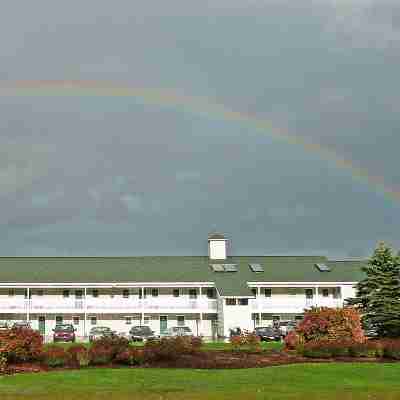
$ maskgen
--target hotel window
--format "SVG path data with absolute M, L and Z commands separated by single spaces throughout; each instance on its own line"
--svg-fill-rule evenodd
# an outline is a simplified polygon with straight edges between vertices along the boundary
M 325 297 L 329 297 L 329 289 L 323 289 L 322 292 L 322 296 Z
M 80 320 L 79 316 L 74 316 L 73 319 L 73 325 L 79 325 L 80 321 Z
M 60 325 L 63 324 L 63 316 L 56 316 L 56 325 Z
M 297 292 L 296 288 L 288 288 L 288 294 L 292 296 L 297 294 Z
M 9 289 L 8 292 L 8 296 L 11 297 L 15 296 L 15 290 L 13 289 Z
M 179 289 L 174 289 L 173 292 L 173 297 L 179 297 L 180 296 L 180 292 Z
M 149 325 L 150 323 L 150 317 L 148 316 L 144 316 L 143 323 L 145 325 Z
M 81 290 L 76 290 L 75 292 L 75 296 L 76 300 L 81 300 L 83 297 L 83 291 Z
M 242 299 L 238 299 L 238 305 L 245 306 L 249 305 L 248 304 L 248 299 L 246 298 L 240 298 Z
M 151 291 L 152 298 L 153 297 L 158 297 L 159 293 L 158 288 L 153 288 Z
M 251 290 L 254 297 L 255 296 L 256 298 L 257 294 L 257 289 L 256 288 L 252 288 Z
M 265 298 L 266 297 L 270 298 L 272 295 L 272 289 L 270 288 L 265 288 L 264 291 Z
M 177 316 L 177 326 L 185 326 L 185 317 L 183 316 Z
M 69 298 L 69 294 L 70 294 L 69 290 L 64 290 L 63 293 L 63 297 L 65 298 Z
M 129 289 L 124 289 L 123 292 L 123 298 L 129 298 Z
M 90 321 L 91 325 L 97 325 L 97 318 L 96 316 L 92 316 L 91 318 L 90 316 Z
M 99 296 L 99 293 L 97 289 L 93 289 L 92 291 L 92 295 L 95 299 L 96 298 Z
M 313 289 L 305 289 L 305 295 L 307 299 L 312 299 L 313 297 Z
M 143 289 L 141 288 L 139 288 L 139 299 L 142 299 L 143 297 Z
M 132 323 L 132 317 L 128 316 L 126 317 L 125 318 L 125 324 L 127 325 L 131 325 Z
M 236 299 L 234 298 L 227 298 L 226 301 L 226 305 L 229 306 L 235 306 L 236 304 Z
M 334 288 L 333 289 L 333 296 L 335 299 L 339 299 L 341 297 L 340 288 L 338 287 Z
M 214 288 L 208 288 L 206 292 L 206 294 L 207 298 L 211 299 L 215 298 L 215 292 Z
M 37 294 L 39 297 L 43 296 L 43 292 L 44 294 L 43 290 L 38 290 Z
M 189 298 L 192 299 L 196 299 L 197 297 L 197 290 L 195 289 L 190 289 L 189 292 Z

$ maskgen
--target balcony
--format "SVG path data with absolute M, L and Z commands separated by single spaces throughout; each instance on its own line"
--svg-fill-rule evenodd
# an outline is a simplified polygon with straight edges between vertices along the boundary
M 327 298 L 327 299 L 319 297 L 318 302 L 315 297 L 311 298 L 292 298 L 288 297 L 279 299 L 280 298 L 275 299 L 272 297 L 267 299 L 266 298 L 262 298 L 251 300 L 251 310 L 266 313 L 302 313 L 304 309 L 308 309 L 314 306 L 320 306 L 336 308 L 337 307 L 342 307 L 343 303 L 342 299 Z
M 157 298 L 140 299 L 136 298 L 130 298 L 124 299 L 120 297 L 116 298 L 87 298 L 86 303 L 86 312 L 102 312 L 106 313 L 113 312 L 165 312 L 216 312 L 218 302 L 214 299 L 200 298 L 195 299 L 183 298 L 163 297 L 161 296 Z M 70 298 L 65 299 L 57 297 L 53 299 L 33 299 L 29 300 L 19 299 L 14 299 L 11 301 L 0 301 L 0 312 L 23 313 L 27 312 L 34 313 L 85 313 L 85 300 Z

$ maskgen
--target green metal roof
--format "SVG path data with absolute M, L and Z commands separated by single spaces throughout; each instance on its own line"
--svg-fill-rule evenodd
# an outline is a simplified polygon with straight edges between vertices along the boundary
M 109 283 L 142 282 L 214 282 L 221 296 L 243 296 L 252 295 L 246 282 L 357 282 L 364 276 L 360 269 L 363 262 L 359 261 L 329 261 L 324 257 L 250 256 L 230 257 L 224 261 L 210 261 L 208 257 L 201 256 L 197 257 L 177 256 L 147 257 L 0 257 L 0 283 Z M 238 272 L 213 272 L 209 266 L 214 263 L 230 263 L 237 264 Z M 264 272 L 256 273 L 249 268 L 250 263 L 260 263 L 264 268 Z M 315 267 L 315 263 L 325 263 L 331 268 L 331 272 L 321 272 Z

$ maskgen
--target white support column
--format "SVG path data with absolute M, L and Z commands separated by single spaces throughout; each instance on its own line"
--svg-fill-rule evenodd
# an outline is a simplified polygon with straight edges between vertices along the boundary
M 26 318 L 28 323 L 30 322 L 30 308 L 31 304 L 30 297 L 30 289 L 28 286 L 27 291 L 27 314 Z
M 87 334 L 87 289 L 85 286 L 84 291 L 84 337 L 86 340 Z
M 315 299 L 314 304 L 317 308 L 319 305 L 319 287 L 317 286 L 315 286 Z
M 203 332 L 202 333 L 203 319 L 203 314 L 204 313 L 200 312 L 200 319 L 199 334 L 197 335 L 202 336 Z

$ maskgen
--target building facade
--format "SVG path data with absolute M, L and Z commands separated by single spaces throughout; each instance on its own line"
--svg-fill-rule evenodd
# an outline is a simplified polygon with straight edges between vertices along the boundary
M 227 256 L 227 240 L 224 235 L 215 233 L 208 236 L 209 256 L 201 257 L 36 257 L 0 257 L 0 320 L 10 324 L 20 321 L 28 321 L 46 337 L 50 337 L 56 324 L 69 323 L 75 325 L 77 337 L 86 338 L 91 328 L 97 326 L 108 326 L 120 333 L 128 333 L 131 327 L 137 325 L 147 325 L 158 334 L 162 334 L 171 326 L 189 326 L 194 334 L 212 338 L 228 336 L 230 328 L 239 327 L 250 330 L 257 326 L 268 326 L 279 320 L 293 320 L 302 318 L 305 309 L 315 306 L 342 307 L 346 298 L 354 296 L 354 286 L 362 277 L 362 261 L 331 261 L 323 257 Z

